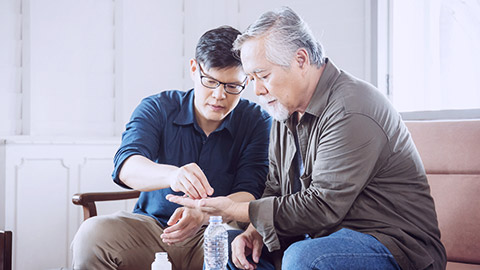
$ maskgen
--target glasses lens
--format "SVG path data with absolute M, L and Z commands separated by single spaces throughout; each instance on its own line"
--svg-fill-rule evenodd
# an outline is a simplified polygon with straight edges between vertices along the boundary
M 229 93 L 234 93 L 234 94 L 242 92 L 243 88 L 243 86 L 242 85 L 232 84 L 226 84 L 225 86 L 225 90 Z
M 210 88 L 214 88 L 218 87 L 219 83 L 219 82 L 210 78 L 206 77 L 202 77 L 201 80 L 202 84 L 206 87 Z

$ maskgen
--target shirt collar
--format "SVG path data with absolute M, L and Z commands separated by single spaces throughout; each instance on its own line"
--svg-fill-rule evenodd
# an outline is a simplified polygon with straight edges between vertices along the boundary
M 180 110 L 173 122 L 174 123 L 180 125 L 186 125 L 193 124 L 195 120 L 194 117 L 194 90 L 192 89 L 186 93 L 184 98 L 181 100 L 180 105 Z
M 187 92 L 185 96 L 182 100 L 180 106 L 180 110 L 173 122 L 178 125 L 187 125 L 194 124 L 195 127 L 201 130 L 197 123 L 195 118 L 194 103 L 194 89 L 192 89 Z M 235 112 L 236 108 L 230 112 L 224 119 L 218 128 L 213 132 L 217 132 L 226 129 L 232 136 L 235 132 L 235 127 L 233 119 L 232 121 L 232 116 Z
M 219 131 L 225 129 L 233 136 L 233 133 L 234 135 L 236 129 L 236 125 L 234 123 L 233 116 L 231 116 L 235 113 L 236 109 L 235 107 L 224 119 L 220 125 L 216 130 L 217 131 Z M 238 107 L 238 104 L 237 105 Z
M 341 71 L 335 66 L 333 62 L 326 58 L 325 61 L 325 67 L 317 85 L 314 93 L 307 107 L 306 112 L 310 114 L 314 115 L 319 118 L 325 108 L 329 98 L 331 91 L 333 85 L 340 75 Z

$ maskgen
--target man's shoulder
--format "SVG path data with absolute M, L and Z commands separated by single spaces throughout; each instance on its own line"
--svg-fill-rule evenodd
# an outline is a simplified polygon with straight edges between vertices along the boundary
M 389 110 L 391 106 L 387 98 L 374 86 L 367 82 L 357 78 L 347 73 L 342 71 L 341 75 L 332 89 L 332 93 L 330 102 L 336 104 L 347 113 L 362 113 L 369 114 L 377 112 L 380 107 L 383 110 Z
M 173 103 L 180 103 L 188 95 L 189 91 L 171 90 L 166 90 L 155 94 L 154 94 L 144 98 L 143 101 L 148 102 L 154 102 Z
M 246 117 L 249 118 L 261 120 L 268 120 L 270 119 L 270 115 L 259 105 L 258 104 L 247 99 L 241 98 L 238 104 L 234 110 L 234 116 L 242 118 L 242 119 Z
M 190 91 L 171 90 L 167 90 L 146 97 L 141 101 L 141 105 L 148 107 L 154 108 L 156 110 L 167 110 L 165 111 L 175 110 L 181 107 L 181 105 L 186 98 Z

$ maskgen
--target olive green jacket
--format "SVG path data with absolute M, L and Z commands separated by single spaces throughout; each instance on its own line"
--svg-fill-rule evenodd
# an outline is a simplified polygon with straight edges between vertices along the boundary
M 261 235 L 269 251 L 283 249 L 282 240 L 305 234 L 315 238 L 328 235 L 342 228 L 347 228 L 372 235 L 388 248 L 402 269 L 424 269 L 428 267 L 444 270 L 446 262 L 445 250 L 441 242 L 434 204 L 422 162 L 408 131 L 400 116 L 386 98 L 375 87 L 340 70 L 329 59 L 305 113 L 295 128 L 291 117 L 283 122 L 274 121 L 271 130 L 269 155 L 270 165 L 265 191 L 262 198 L 249 204 L 249 219 Z M 296 128 L 304 167 L 304 174 L 300 177 L 302 188 L 300 192 L 292 194 L 294 171 L 293 161 L 296 150 L 293 132 Z

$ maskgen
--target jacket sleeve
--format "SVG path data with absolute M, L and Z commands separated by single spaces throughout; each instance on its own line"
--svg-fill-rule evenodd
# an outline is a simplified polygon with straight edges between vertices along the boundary
M 250 203 L 249 213 L 252 223 L 263 237 L 266 245 L 270 251 L 280 248 L 279 237 L 287 237 L 301 234 L 322 232 L 326 234 L 333 228 L 340 224 L 352 206 L 359 193 L 365 188 L 381 164 L 380 157 L 383 151 L 388 151 L 387 137 L 380 126 L 370 118 L 364 115 L 343 113 L 329 119 L 325 124 L 318 128 L 322 129 L 317 138 L 311 138 L 310 144 L 316 143 L 315 152 L 306 155 L 312 155 L 313 168 L 309 174 L 305 175 L 304 184 L 310 182 L 306 189 L 294 194 L 264 198 Z

